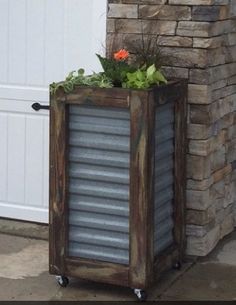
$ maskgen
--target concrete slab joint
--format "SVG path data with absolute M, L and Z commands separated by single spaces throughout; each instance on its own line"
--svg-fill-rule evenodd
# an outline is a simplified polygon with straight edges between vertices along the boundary
M 162 68 L 169 78 L 178 77 L 187 78 L 189 82 L 189 121 L 188 128 L 189 148 L 187 160 L 187 254 L 205 256 L 213 249 L 221 238 L 233 231 L 236 221 L 236 99 L 236 1 L 223 0 L 113 0 L 108 0 L 107 42 L 108 46 L 114 38 L 118 46 L 126 47 L 126 40 L 140 39 L 143 28 L 145 34 L 151 33 L 159 36 L 159 42 L 163 50 L 172 60 Z

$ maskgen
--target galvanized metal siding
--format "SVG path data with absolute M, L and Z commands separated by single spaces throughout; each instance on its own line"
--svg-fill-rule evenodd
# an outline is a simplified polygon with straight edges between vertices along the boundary
M 129 173 L 130 159 L 130 115 L 129 110 L 116 108 L 110 108 L 83 106 L 70 106 L 69 113 L 70 118 L 69 133 L 69 208 L 70 212 L 69 221 L 69 255 L 78 257 L 125 264 L 129 264 L 129 181 L 130 177 Z
M 154 185 L 155 211 L 154 215 L 155 219 L 154 234 L 154 253 L 157 255 L 173 243 L 173 209 L 174 187 L 174 109 L 173 104 L 168 103 L 157 108 L 155 118 L 155 178 Z

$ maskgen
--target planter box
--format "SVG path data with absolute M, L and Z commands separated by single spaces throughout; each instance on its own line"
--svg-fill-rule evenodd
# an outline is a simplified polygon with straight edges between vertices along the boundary
M 174 81 L 166 85 L 147 90 L 140 90 L 85 88 L 77 87 L 71 94 L 65 94 L 61 91 L 51 98 L 50 125 L 50 273 L 57 275 L 77 277 L 83 279 L 121 285 L 139 289 L 144 289 L 156 279 L 165 270 L 182 259 L 184 248 L 185 227 L 184 223 L 185 205 L 186 111 L 186 98 L 187 86 L 184 81 Z

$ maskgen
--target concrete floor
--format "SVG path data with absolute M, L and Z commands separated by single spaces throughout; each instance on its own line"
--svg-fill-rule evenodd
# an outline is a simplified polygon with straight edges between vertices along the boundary
M 131 290 L 126 288 L 71 279 L 70 284 L 67 288 L 61 288 L 56 282 L 53 276 L 49 275 L 48 270 L 48 241 L 4 234 L 0 234 L 0 301 L 15 300 L 66 300 L 71 301 L 76 300 L 117 301 L 127 301 L 136 300 Z M 148 291 L 149 300 L 236 300 L 236 231 L 222 241 L 216 249 L 207 258 L 201 259 L 194 263 L 186 263 L 181 271 L 174 271 L 166 273 L 162 280 Z

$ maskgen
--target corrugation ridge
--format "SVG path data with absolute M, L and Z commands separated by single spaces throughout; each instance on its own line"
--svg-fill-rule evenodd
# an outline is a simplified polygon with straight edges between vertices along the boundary
M 85 212 L 77 212 L 70 210 L 69 220 L 69 224 L 72 225 L 78 226 L 82 226 L 82 225 L 87 228 L 96 228 L 107 231 L 110 230 L 117 232 L 123 232 L 128 233 L 129 231 L 129 221 L 128 217 L 123 217 L 115 215 L 113 216 L 104 214 Z
M 81 227 L 73 227 L 73 225 L 70 229 L 69 241 L 80 243 L 85 243 L 104 246 L 107 247 L 118 247 L 121 249 L 128 250 L 129 248 L 129 235 L 124 233 L 118 233 L 116 232 L 99 230 L 89 229 Z
M 174 240 L 173 238 L 173 234 L 170 232 L 169 234 L 165 236 L 165 238 L 159 240 L 158 243 L 155 244 L 154 249 L 155 255 L 160 254 L 163 250 L 172 245 Z
M 172 139 L 165 142 L 164 143 L 166 144 L 158 145 L 156 143 L 155 147 L 156 149 L 155 153 L 155 157 L 156 161 L 158 161 L 162 159 L 166 156 L 172 155 L 174 152 L 174 142 Z
M 172 171 L 173 173 L 174 160 L 172 155 L 171 157 L 163 159 L 164 160 L 158 161 L 160 162 L 156 165 L 155 169 L 155 173 L 156 177 L 157 177 L 169 171 Z
M 130 120 L 130 114 L 127 110 L 127 109 L 116 108 L 116 109 L 108 107 L 99 107 L 93 106 L 95 107 L 84 106 L 86 107 L 80 106 L 70 106 L 70 111 L 69 109 L 70 114 L 76 114 L 84 116 L 95 117 L 113 118 L 122 120 L 122 119 L 126 120 Z
M 127 168 L 127 170 L 123 170 L 119 168 L 115 167 L 104 167 L 78 163 L 71 162 L 70 164 L 69 173 L 69 177 L 90 180 L 94 180 L 108 182 L 119 183 L 129 185 L 129 172 Z
M 168 172 L 162 174 L 159 179 L 157 178 L 155 182 L 155 192 L 159 192 L 163 189 L 167 188 L 168 186 L 173 185 L 174 181 L 173 173 L 172 171 L 168 171 Z
M 128 261 L 129 254 L 128 256 L 128 251 L 124 250 L 121 250 L 113 248 L 113 252 L 109 252 L 109 247 L 98 247 L 93 245 L 93 246 L 85 244 L 77 243 L 70 243 L 69 248 L 69 255 L 83 258 L 98 259 L 102 261 L 115 262 L 126 264 L 128 264 L 129 259 Z M 78 244 L 77 249 L 73 249 L 73 244 Z
M 109 214 L 113 215 L 124 216 L 128 217 L 129 213 L 128 201 L 122 201 L 100 198 L 89 196 L 82 196 L 74 195 L 70 194 L 69 203 L 70 201 L 70 207 L 72 210 L 81 211 L 85 211 L 97 213 Z
M 96 196 L 104 198 L 109 198 L 123 200 L 128 201 L 129 199 L 129 186 L 125 184 L 121 184 L 104 182 L 104 183 L 96 181 L 88 180 L 82 179 L 84 180 L 78 179 L 70 178 L 69 186 L 69 190 L 71 193 L 80 195 L 80 194 Z
M 173 209 L 172 205 L 168 204 L 170 205 L 166 205 L 164 208 L 160 209 L 160 208 L 156 210 L 155 219 L 155 225 L 157 225 L 157 226 L 163 221 L 167 218 L 172 217 L 173 213 Z
M 154 221 L 155 225 L 154 234 L 154 250 L 155 256 L 172 244 L 174 239 L 173 234 L 173 229 L 174 225 L 173 218 L 174 177 L 174 107 L 170 103 L 157 108 L 155 120 L 155 169 L 154 171 L 155 175 L 154 192 L 155 196 L 154 205 Z
M 156 143 L 157 145 L 166 142 L 166 141 L 174 139 L 174 131 L 172 127 L 172 129 L 168 129 L 167 125 L 166 128 L 162 128 L 162 129 L 158 131 L 155 137 Z
M 154 234 L 155 241 L 158 242 L 158 240 L 162 238 L 169 232 L 174 228 L 174 222 L 172 218 L 170 218 L 170 219 L 162 221 L 162 223 L 159 223 L 158 227 L 159 227 L 158 231 L 154 232 L 157 234 Z
M 91 148 L 103 150 L 107 150 L 107 149 L 116 151 L 129 152 L 130 150 L 129 138 L 127 137 L 121 137 L 117 138 L 117 136 L 114 136 L 113 138 L 99 134 L 99 136 L 96 136 L 92 133 L 90 137 L 88 133 L 81 135 L 81 133 L 76 133 L 79 135 L 76 135 L 73 131 L 70 135 L 69 144 L 72 146 L 88 148 Z
M 130 132 L 131 131 L 127 128 L 123 127 L 119 127 L 119 132 L 117 131 L 117 127 L 115 126 L 99 125 L 85 124 L 74 123 L 70 123 L 70 125 L 69 127 L 71 131 L 88 132 L 98 134 L 102 133 L 106 135 L 114 135 L 129 136 Z
M 120 152 L 108 150 L 101 150 L 97 149 L 87 148 L 69 147 L 71 148 L 69 154 L 69 161 L 78 162 L 84 163 L 93 162 L 92 164 L 96 164 L 98 165 L 100 164 L 108 166 L 112 166 L 112 164 L 116 167 L 129 168 L 130 163 L 129 154 L 128 152 Z
M 104 126 L 104 125 L 108 126 L 112 126 L 129 128 L 130 124 L 130 119 L 125 120 L 123 119 L 106 117 L 97 117 L 78 115 L 74 114 L 70 114 L 70 122 L 75 123 L 84 124 L 99 125 Z
M 172 199 L 173 199 L 173 188 L 171 188 L 169 192 L 162 190 L 162 192 L 155 192 L 155 198 L 154 200 L 155 204 L 155 208 L 159 207 L 161 208 L 164 204 Z

